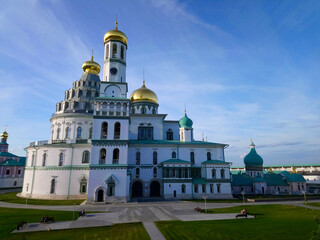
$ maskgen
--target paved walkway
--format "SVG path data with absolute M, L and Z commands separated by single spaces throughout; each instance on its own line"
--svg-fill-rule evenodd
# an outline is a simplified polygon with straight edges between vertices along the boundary
M 35 205 L 13 204 L 0 202 L 0 207 L 38 209 L 76 211 L 77 214 L 83 207 L 87 211 L 96 211 L 101 213 L 90 214 L 86 217 L 81 217 L 74 221 L 57 222 L 48 224 L 32 223 L 28 224 L 22 229 L 18 232 L 46 231 L 50 228 L 52 230 L 75 228 L 106 226 L 110 226 L 119 223 L 142 222 L 151 239 L 154 240 L 164 240 L 163 236 L 154 223 L 156 221 L 166 221 L 170 220 L 191 221 L 214 220 L 231 219 L 235 219 L 236 213 L 216 214 L 205 214 L 192 211 L 196 207 L 204 208 L 203 203 L 184 201 L 178 202 L 156 202 L 134 203 L 117 203 L 100 205 L 70 206 L 51 206 Z M 304 206 L 303 201 L 287 202 L 248 203 L 246 206 L 251 205 L 274 204 L 288 204 L 320 210 L 320 208 L 308 206 Z M 222 208 L 243 205 L 240 203 L 207 203 L 207 208 Z

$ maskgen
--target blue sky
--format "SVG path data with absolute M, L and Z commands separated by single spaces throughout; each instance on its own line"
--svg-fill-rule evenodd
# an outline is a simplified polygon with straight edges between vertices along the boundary
M 259 0 L 249 1 L 216 1 L 141 0 L 113 1 L 101 0 L 9 1 L 1 0 L 0 17 L 0 94 L 1 106 L 0 129 L 8 126 L 10 150 L 16 154 L 25 155 L 24 148 L 32 141 L 50 139 L 50 118 L 55 109 L 55 104 L 63 99 L 65 90 L 82 76 L 81 64 L 90 58 L 93 48 L 95 60 L 102 65 L 103 59 L 103 35 L 114 27 L 115 17 L 118 13 L 119 29 L 128 35 L 127 78 L 130 93 L 141 85 L 143 67 L 145 71 L 146 85 L 157 93 L 160 105 L 159 112 L 168 114 L 167 119 L 174 120 L 182 118 L 186 102 L 188 115 L 194 122 L 195 138 L 199 140 L 203 134 L 209 141 L 226 143 L 230 145 L 226 150 L 226 160 L 232 162 L 234 166 L 243 165 L 242 159 L 249 151 L 250 138 L 255 141 L 257 152 L 264 158 L 264 164 L 303 164 L 320 162 L 320 30 L 320 1 Z

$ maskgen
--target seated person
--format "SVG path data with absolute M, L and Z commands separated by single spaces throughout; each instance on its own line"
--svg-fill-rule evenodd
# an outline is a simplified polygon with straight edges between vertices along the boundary
M 41 223 L 42 223 L 46 222 L 48 217 L 47 215 L 43 217 L 42 216 Z
M 83 209 L 81 210 L 79 215 L 81 216 L 85 216 L 86 214 L 85 215 L 85 210 Z
M 241 214 L 248 214 L 248 211 L 244 208 L 241 212 Z

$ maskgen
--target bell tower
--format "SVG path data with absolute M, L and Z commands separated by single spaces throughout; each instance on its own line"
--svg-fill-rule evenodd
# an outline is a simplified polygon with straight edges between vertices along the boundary
M 127 42 L 128 44 L 127 36 L 123 32 L 119 31 L 117 26 L 118 22 L 116 20 L 116 25 L 114 30 L 108 31 L 104 36 L 104 68 L 103 77 L 102 81 L 112 82 L 116 82 L 125 83 L 126 81 L 126 58 Z

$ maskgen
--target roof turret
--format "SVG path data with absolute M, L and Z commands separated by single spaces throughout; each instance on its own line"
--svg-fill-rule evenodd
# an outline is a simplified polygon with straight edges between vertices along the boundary
M 251 146 L 250 144 L 251 149 L 249 153 L 245 156 L 244 161 L 245 165 L 248 166 L 261 166 L 263 165 L 263 161 L 262 157 L 258 155 L 255 149 L 255 146 L 252 140 L 251 141 Z

